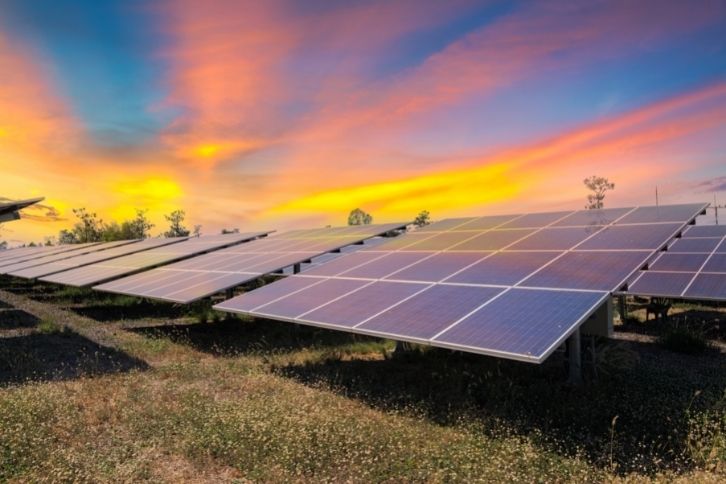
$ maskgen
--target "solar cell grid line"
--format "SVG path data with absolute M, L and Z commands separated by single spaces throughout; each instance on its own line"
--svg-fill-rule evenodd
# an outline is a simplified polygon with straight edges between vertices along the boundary
M 101 243 L 70 252 L 63 252 L 36 258 L 31 260 L 10 265 L 0 268 L 0 273 L 4 274 L 8 274 L 19 277 L 23 277 L 23 271 L 54 262 L 60 261 L 87 254 L 107 250 L 116 247 L 134 243 L 137 240 L 125 240 L 121 241 L 116 241 Z
M 40 280 L 82 287 L 105 282 L 126 275 L 146 270 L 153 267 L 169 263 L 247 241 L 265 235 L 270 232 L 254 232 L 213 236 L 201 236 L 154 248 L 95 263 L 48 276 L 42 277 Z
M 147 284 L 148 279 L 140 275 L 132 275 L 119 280 L 99 285 L 94 289 L 182 303 L 187 303 L 239 285 L 266 274 L 280 271 L 286 267 L 301 264 L 327 252 L 339 250 L 352 244 L 358 244 L 367 239 L 405 228 L 405 223 L 385 224 L 299 230 L 292 231 L 239 246 L 232 247 L 186 261 L 163 266 L 148 272 L 152 274 L 174 272 L 179 280 L 190 280 L 190 287 L 185 287 L 174 280 L 161 278 L 156 286 Z M 153 274 L 147 277 L 158 277 Z

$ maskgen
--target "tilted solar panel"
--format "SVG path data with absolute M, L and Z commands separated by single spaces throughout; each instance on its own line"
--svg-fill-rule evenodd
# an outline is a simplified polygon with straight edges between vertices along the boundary
M 239 285 L 262 276 L 311 259 L 324 253 L 362 242 L 366 239 L 404 228 L 404 223 L 367 225 L 292 231 L 215 252 L 95 287 L 97 290 L 119 293 L 183 303 L 187 303 Z
M 270 233 L 265 231 L 246 233 L 196 237 L 187 239 L 174 243 L 103 261 L 42 277 L 39 280 L 81 287 L 101 283 L 158 266 L 185 259 L 190 257 L 248 241 Z
M 667 251 L 659 254 L 646 270 L 634 277 L 625 294 L 660 297 L 705 300 L 726 300 L 726 226 L 712 225 L 696 225 L 685 230 L 682 237 L 670 244 Z
M 39 247 L 16 256 L 3 259 L 0 263 L 0 270 L 8 266 L 24 262 L 33 260 L 51 255 L 74 252 L 80 250 L 99 244 L 98 242 L 94 242 L 90 243 L 68 244 L 55 246 Z
M 46 264 L 74 257 L 129 244 L 137 242 L 134 240 L 119 241 L 107 242 L 89 246 L 75 251 L 58 253 L 52 255 L 48 255 L 30 260 L 9 265 L 0 268 L 0 273 L 14 275 L 12 276 L 24 277 L 24 271 Z
M 135 242 L 105 249 L 101 251 L 86 253 L 70 257 L 14 272 L 14 276 L 34 279 L 100 262 L 162 246 L 168 245 L 186 240 L 183 236 L 179 238 L 150 238 Z
M 456 349 L 532 362 L 541 362 L 641 268 L 651 260 L 655 251 L 665 246 L 704 210 L 705 204 L 694 205 L 548 213 L 447 220 L 401 236 L 386 243 L 344 256 L 216 305 L 215 309 Z

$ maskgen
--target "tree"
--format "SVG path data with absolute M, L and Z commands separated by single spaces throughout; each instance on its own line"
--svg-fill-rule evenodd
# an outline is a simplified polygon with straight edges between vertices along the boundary
M 604 200 L 606 192 L 615 188 L 615 184 L 609 181 L 607 178 L 594 175 L 583 180 L 584 185 L 593 193 L 587 194 L 587 202 L 586 209 L 602 209 L 604 206 Z
M 198 224 L 195 224 L 192 233 L 194 237 L 198 237 L 202 235 L 201 234 L 202 225 Z
M 364 225 L 371 224 L 373 220 L 372 216 L 359 208 L 356 208 L 350 212 L 348 219 L 348 225 Z
M 103 221 L 94 213 L 90 213 L 85 208 L 73 209 L 74 215 L 79 219 L 69 231 L 65 229 L 60 232 L 58 238 L 60 243 L 70 244 L 71 243 L 77 243 L 98 242 L 102 240 L 103 236 Z
M 7 241 L 0 241 L 0 250 L 6 250 L 7 248 Z
M 430 224 L 431 223 L 429 211 L 425 210 L 422 210 L 417 216 L 412 223 L 418 227 L 423 227 Z
M 167 215 L 165 215 L 165 219 L 171 224 L 168 231 L 164 232 L 164 237 L 184 237 L 189 236 L 190 232 L 183 224 L 185 217 L 185 212 L 182 210 L 176 210 Z
M 146 215 L 149 210 L 136 209 L 136 217 L 129 221 L 122 223 L 122 230 L 128 234 L 130 239 L 144 239 L 150 237 L 149 232 L 155 225 L 150 222 Z

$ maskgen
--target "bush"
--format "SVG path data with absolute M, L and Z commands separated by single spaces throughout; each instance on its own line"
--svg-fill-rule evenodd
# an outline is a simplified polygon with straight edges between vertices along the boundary
M 702 328 L 695 328 L 685 324 L 676 324 L 667 328 L 659 338 L 659 343 L 667 349 L 675 352 L 689 354 L 696 354 L 704 352 L 710 346 L 708 341 Z

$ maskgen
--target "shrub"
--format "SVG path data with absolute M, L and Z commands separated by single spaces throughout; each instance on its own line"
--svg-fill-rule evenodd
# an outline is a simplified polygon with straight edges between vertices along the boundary
M 695 354 L 700 353 L 709 348 L 709 343 L 702 328 L 697 328 L 684 324 L 675 324 L 666 328 L 659 338 L 659 343 L 667 349 L 676 352 L 688 354 Z

